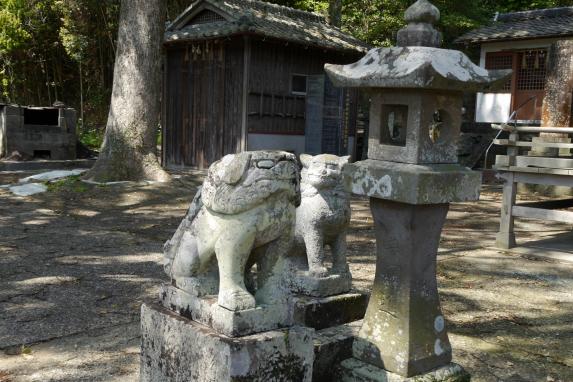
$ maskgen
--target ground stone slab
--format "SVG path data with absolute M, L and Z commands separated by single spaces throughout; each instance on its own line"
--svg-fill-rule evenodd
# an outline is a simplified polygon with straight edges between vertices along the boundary
M 343 361 L 340 366 L 337 377 L 334 380 L 342 382 L 470 382 L 471 378 L 469 374 L 459 365 L 452 363 L 424 374 L 412 377 L 404 377 L 384 370 L 363 362 L 354 358 L 350 358 Z
M 313 329 L 296 327 L 278 331 L 274 331 L 238 338 L 231 338 L 217 333 L 213 330 L 156 305 L 143 305 L 141 317 L 142 341 L 140 382 L 160 382 L 183 381 L 212 382 L 241 381 L 266 382 L 283 381 L 304 382 L 311 381 L 314 357 L 313 348 Z

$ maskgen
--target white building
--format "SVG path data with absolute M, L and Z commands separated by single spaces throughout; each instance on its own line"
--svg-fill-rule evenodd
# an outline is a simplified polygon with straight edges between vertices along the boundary
M 547 55 L 549 45 L 559 40 L 573 38 L 573 7 L 556 8 L 503 14 L 497 15 L 492 24 L 470 32 L 459 38 L 456 42 L 468 45 L 477 44 L 481 46 L 480 66 L 489 69 L 513 69 L 513 77 L 507 84 L 503 93 L 490 93 L 478 94 L 476 108 L 475 122 L 492 123 L 507 121 L 510 114 L 520 107 L 515 119 L 527 123 L 540 123 L 545 84 Z

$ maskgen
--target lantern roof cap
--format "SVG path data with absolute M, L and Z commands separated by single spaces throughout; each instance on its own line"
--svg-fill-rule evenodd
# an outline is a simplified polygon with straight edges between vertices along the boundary
M 476 65 L 462 52 L 431 47 L 417 46 L 407 47 L 377 48 L 369 51 L 362 59 L 355 63 L 347 65 L 338 65 L 326 64 L 325 69 L 335 86 L 344 87 L 421 89 L 455 91 L 491 91 L 500 89 L 505 85 L 511 74 L 511 70 L 501 70 L 489 71 Z

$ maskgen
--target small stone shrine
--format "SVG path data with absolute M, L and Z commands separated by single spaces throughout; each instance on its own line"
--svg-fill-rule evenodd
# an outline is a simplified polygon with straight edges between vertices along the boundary
M 456 148 L 460 129 L 463 92 L 491 90 L 502 87 L 511 71 L 488 71 L 475 65 L 462 52 L 440 49 L 441 35 L 434 27 L 440 17 L 440 11 L 426 0 L 418 0 L 404 14 L 409 26 L 398 32 L 398 47 L 374 49 L 358 62 L 347 66 L 327 65 L 326 70 L 335 85 L 341 87 L 361 87 L 371 90 L 369 159 L 347 166 L 347 172 L 352 180 L 352 193 L 369 197 L 377 237 L 377 259 L 375 280 L 363 325 L 353 345 L 353 357 L 341 362 L 339 381 L 408 381 L 418 376 L 434 381 L 466 381 L 470 378 L 461 366 L 451 363 L 452 353 L 444 317 L 441 311 L 436 276 L 436 257 L 442 229 L 450 203 L 478 200 L 481 181 L 481 175 L 457 164 Z

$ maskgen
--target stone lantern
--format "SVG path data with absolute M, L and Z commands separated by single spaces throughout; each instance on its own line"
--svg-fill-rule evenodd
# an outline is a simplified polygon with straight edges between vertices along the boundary
M 491 91 L 504 85 L 512 71 L 488 71 L 473 64 L 466 55 L 459 51 L 440 49 L 441 35 L 434 27 L 440 17 L 440 11 L 426 0 L 419 0 L 406 11 L 405 18 L 409 25 L 398 33 L 398 47 L 373 49 L 358 62 L 346 66 L 326 65 L 326 71 L 336 86 L 365 88 L 370 91 L 371 101 L 368 159 L 348 167 L 353 193 L 369 197 L 376 230 L 377 246 L 377 259 L 375 280 L 364 323 L 353 345 L 353 357 L 341 363 L 341 380 L 382 381 L 401 381 L 414 376 L 429 374 L 431 380 L 461 381 L 470 378 L 460 366 L 452 363 L 452 353 L 444 318 L 441 311 L 436 276 L 436 257 L 442 229 L 451 202 L 473 201 L 479 198 L 481 175 L 457 164 L 457 142 L 460 132 L 463 92 Z

